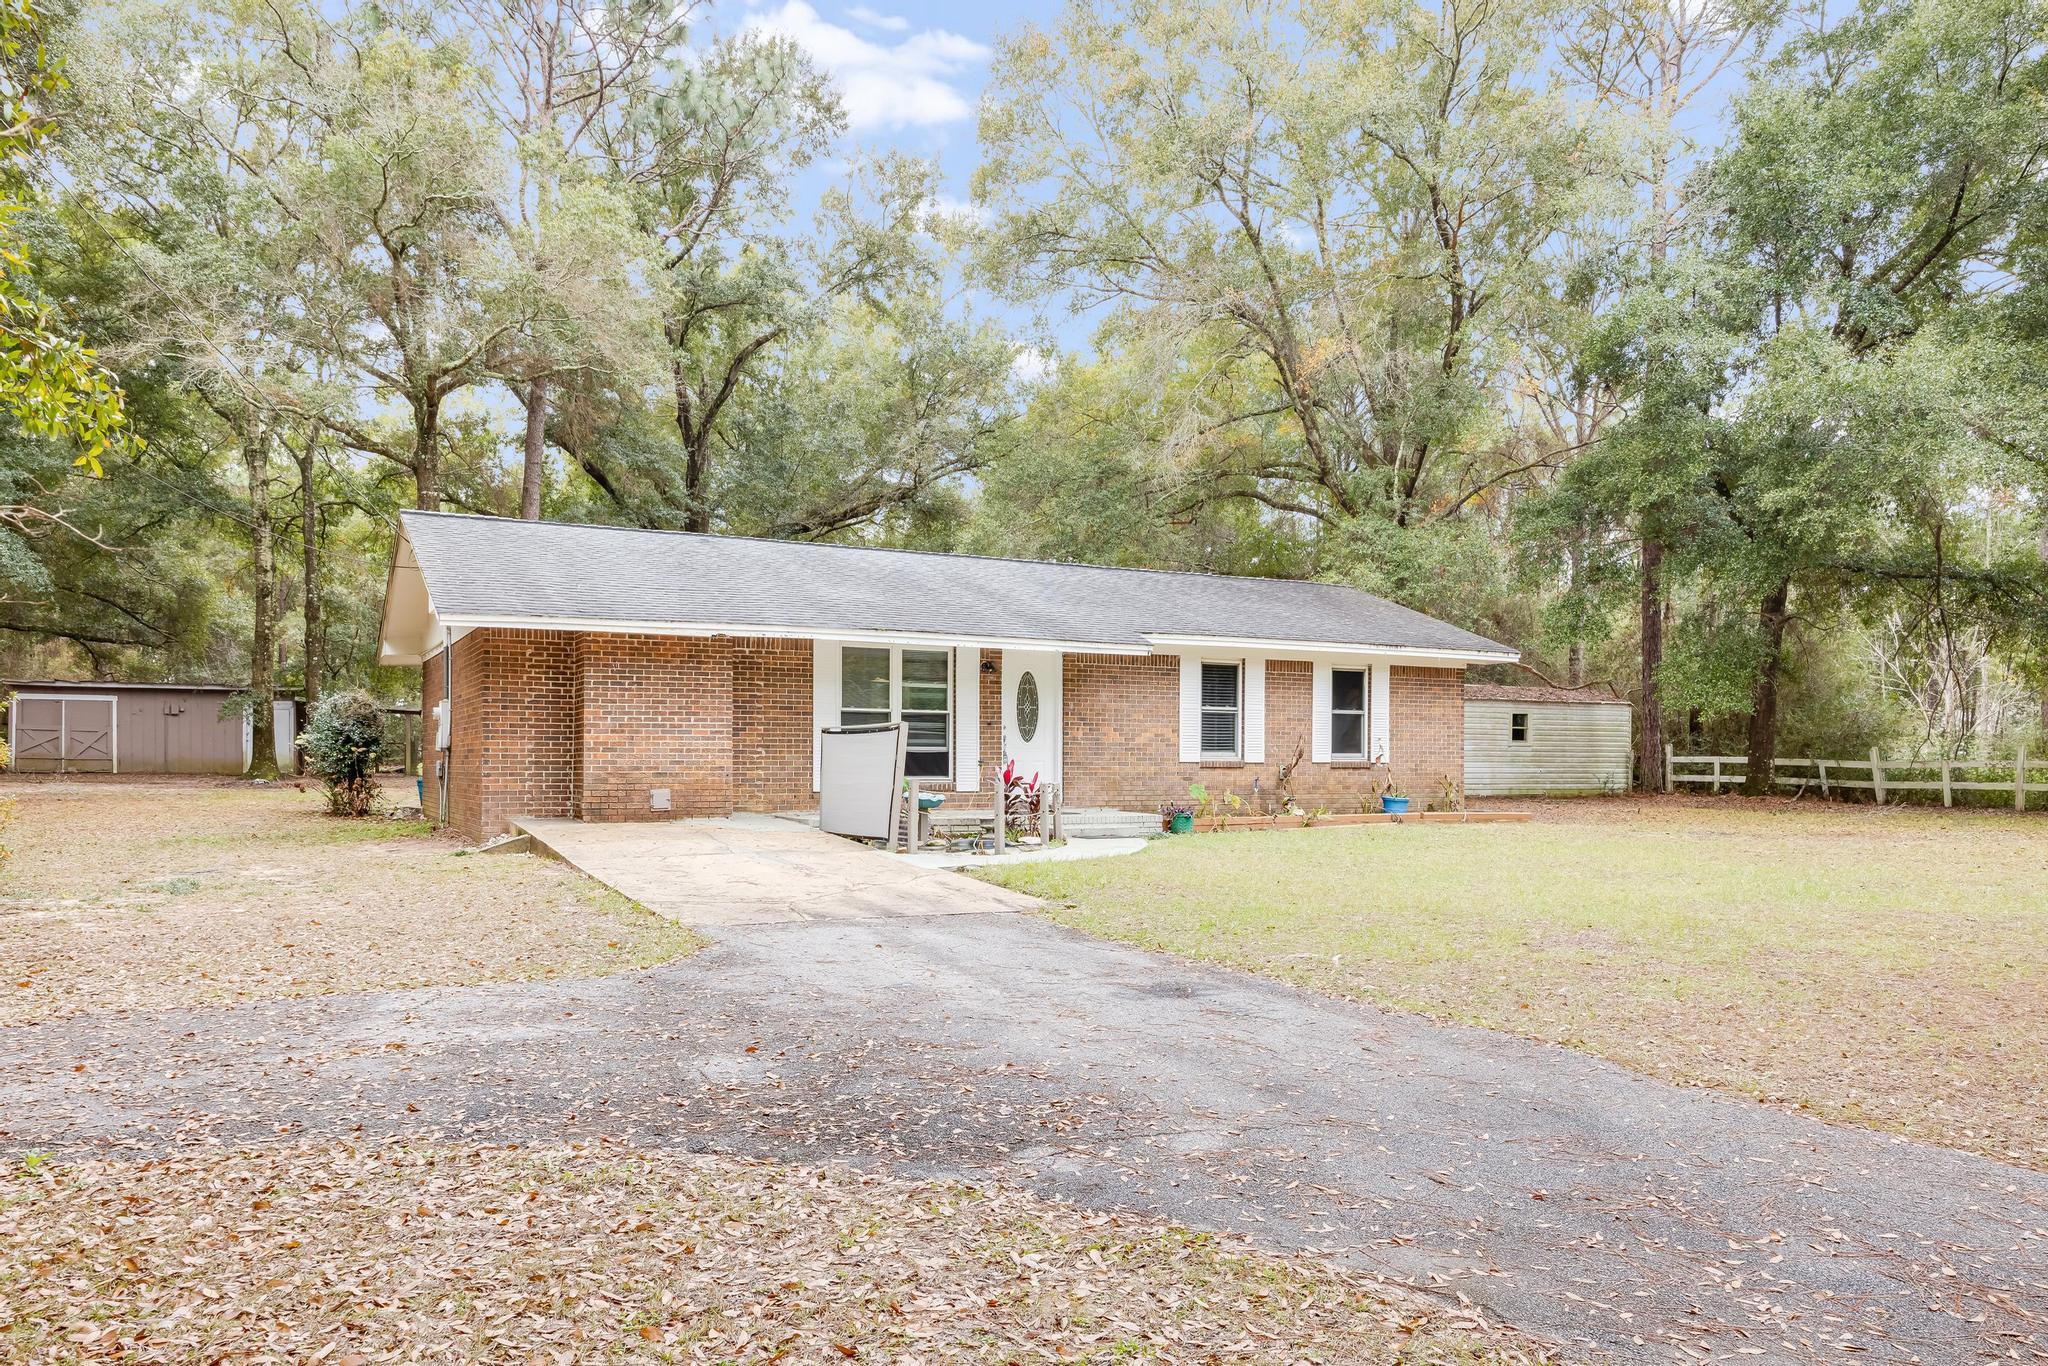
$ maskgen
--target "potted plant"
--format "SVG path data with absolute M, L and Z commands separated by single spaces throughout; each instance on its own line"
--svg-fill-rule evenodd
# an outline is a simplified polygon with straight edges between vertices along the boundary
M 1381 791 L 1380 799 L 1381 811 L 1390 814 L 1405 814 L 1409 809 L 1410 799 L 1395 786 L 1390 785 Z
M 1191 803 L 1169 803 L 1161 807 L 1163 826 L 1170 833 L 1176 834 L 1187 833 L 1192 830 L 1195 808 Z

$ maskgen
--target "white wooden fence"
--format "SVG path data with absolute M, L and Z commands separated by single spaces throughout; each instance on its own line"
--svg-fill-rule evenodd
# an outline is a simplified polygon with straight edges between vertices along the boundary
M 2028 792 L 2048 793 L 2048 781 L 2028 781 L 2036 772 L 2048 779 L 2048 767 L 2037 765 L 2031 770 L 2024 747 L 2012 761 L 1885 760 L 1874 746 L 1868 760 L 1782 758 L 1774 760 L 1773 785 L 1817 789 L 1822 796 L 1832 796 L 1837 789 L 1872 791 L 1878 804 L 1884 804 L 1887 794 L 1909 791 L 1940 791 L 1943 806 L 1954 806 L 1954 793 L 1972 791 L 2010 793 L 2015 811 L 2025 811 Z M 1679 755 L 1666 746 L 1666 792 L 1681 783 L 1709 785 L 1717 795 L 1724 786 L 1741 785 L 1748 768 L 1745 755 Z M 2010 780 L 1962 780 L 1955 772 L 1994 772 L 2011 769 Z M 1939 771 L 1936 779 L 1907 779 L 1889 776 L 1899 772 Z M 1680 772 L 1680 765 L 1694 766 L 1691 771 Z

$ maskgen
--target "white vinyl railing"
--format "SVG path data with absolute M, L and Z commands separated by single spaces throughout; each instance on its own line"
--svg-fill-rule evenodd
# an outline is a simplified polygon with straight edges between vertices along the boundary
M 2012 761 L 1893 760 L 1888 763 L 1874 746 L 1867 760 L 1788 758 L 1774 759 L 1773 786 L 1817 789 L 1822 796 L 1832 796 L 1836 789 L 1872 791 L 1878 804 L 1884 804 L 1887 794 L 1911 791 L 1940 791 L 1943 806 L 1953 806 L 1955 792 L 2010 792 L 2015 810 L 2025 811 L 2028 792 L 2048 793 L 2048 781 L 2028 781 L 2035 772 L 2048 778 L 2048 769 L 2037 766 L 2031 771 L 2024 747 Z M 1745 755 L 1679 755 L 1666 746 L 1666 792 L 1675 790 L 1677 784 L 1704 784 L 1718 794 L 1724 786 L 1741 785 L 1749 767 Z M 2010 779 L 1994 780 L 1956 778 L 1958 770 L 1968 773 L 2011 771 Z M 1896 772 L 1938 772 L 1939 778 L 1911 779 L 1889 776 Z M 1689 771 L 1680 771 L 1680 765 L 1691 766 Z

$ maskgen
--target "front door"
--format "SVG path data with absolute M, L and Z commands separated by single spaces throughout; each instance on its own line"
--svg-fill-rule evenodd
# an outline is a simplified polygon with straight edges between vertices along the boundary
M 1002 733 L 1005 758 L 1015 759 L 1022 778 L 1028 782 L 1035 773 L 1045 782 L 1060 782 L 1062 715 L 1062 657 L 1057 651 L 1004 650 L 1002 666 Z

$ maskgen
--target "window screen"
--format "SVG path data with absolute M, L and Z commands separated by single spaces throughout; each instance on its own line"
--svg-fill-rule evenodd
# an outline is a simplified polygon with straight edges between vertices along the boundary
M 1331 752 L 1334 757 L 1359 758 L 1365 754 L 1367 684 L 1365 670 L 1334 669 L 1331 673 Z
M 896 650 L 885 647 L 843 646 L 840 724 L 844 726 L 883 724 L 900 720 L 908 726 L 906 774 L 915 777 L 944 777 L 951 773 L 950 746 L 950 653 L 942 650 Z
M 842 697 L 840 724 L 844 726 L 883 724 L 893 720 L 890 690 L 890 650 L 886 648 L 849 647 L 842 650 Z
M 906 774 L 915 777 L 943 777 L 951 771 L 949 756 L 949 687 L 950 657 L 947 651 L 903 650 L 901 658 L 902 686 L 899 715 L 908 724 Z
M 1201 668 L 1201 750 L 1205 757 L 1237 757 L 1240 729 L 1240 705 L 1241 665 L 1204 662 Z

